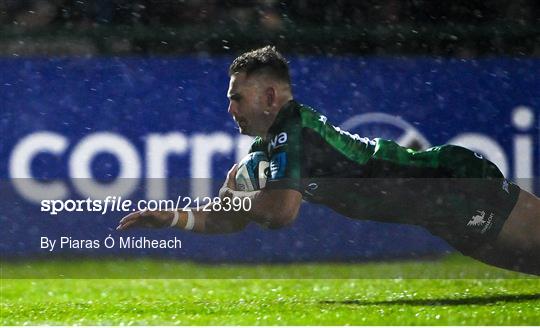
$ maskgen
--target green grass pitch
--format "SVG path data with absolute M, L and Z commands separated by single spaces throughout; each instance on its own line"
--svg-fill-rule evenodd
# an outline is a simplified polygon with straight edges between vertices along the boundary
M 0 289 L 1 325 L 79 324 L 86 325 L 424 325 L 540 325 L 540 279 L 491 268 L 460 256 L 452 256 L 444 260 L 428 261 L 355 264 L 308 264 L 252 266 L 248 265 L 233 265 L 223 266 L 181 263 L 168 260 L 105 260 L 2 262 L 2 277 Z M 55 277 L 59 275 L 75 279 L 43 279 L 35 277 Z M 153 276 L 161 279 L 140 279 Z M 246 277 L 237 280 L 230 277 Z M 101 275 L 109 278 L 98 279 Z

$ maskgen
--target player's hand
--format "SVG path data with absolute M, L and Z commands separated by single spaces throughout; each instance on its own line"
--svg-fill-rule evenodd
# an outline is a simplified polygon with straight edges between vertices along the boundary
M 127 215 L 120 220 L 117 230 L 123 230 L 140 227 L 149 228 L 164 228 L 170 226 L 174 217 L 174 213 L 171 211 L 138 211 Z
M 238 167 L 239 166 L 235 163 L 228 172 L 227 175 L 227 177 L 224 183 L 224 185 L 231 189 L 236 190 L 236 175 Z
M 219 192 L 219 193 L 220 198 L 229 197 L 228 193 L 232 190 L 236 190 L 236 175 L 238 167 L 239 166 L 235 163 L 228 172 L 224 183 L 222 187 Z

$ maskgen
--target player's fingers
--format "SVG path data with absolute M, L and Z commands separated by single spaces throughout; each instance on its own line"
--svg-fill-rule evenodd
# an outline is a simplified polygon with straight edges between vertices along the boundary
M 172 219 L 172 213 L 165 211 L 145 211 L 147 210 L 133 213 L 125 217 L 120 223 L 117 228 L 117 230 L 124 230 L 137 227 L 156 228 L 162 227 L 169 226 Z
M 141 216 L 142 212 L 143 211 L 136 211 L 138 212 L 133 212 L 123 217 L 119 222 L 119 224 L 122 224 L 130 221 L 136 219 L 136 218 Z
M 234 164 L 230 170 L 228 171 L 226 183 L 227 187 L 228 187 L 234 190 L 236 187 L 235 179 L 238 166 L 237 164 Z
M 227 175 L 229 179 L 234 179 L 234 177 L 235 177 L 238 165 L 235 163 L 228 172 Z
M 136 224 L 140 221 L 134 220 L 120 224 L 119 225 L 116 229 L 119 230 L 127 230 L 127 229 L 136 227 L 139 224 Z
M 129 214 L 125 216 L 119 221 L 119 226 L 118 224 L 117 230 L 124 230 L 129 227 L 132 226 L 142 219 L 147 211 L 137 211 L 139 212 L 134 212 Z
M 136 218 L 125 222 L 121 224 L 117 227 L 117 230 L 126 230 L 131 228 L 144 227 L 153 227 L 152 221 L 152 217 L 141 215 L 143 216 L 136 217 Z

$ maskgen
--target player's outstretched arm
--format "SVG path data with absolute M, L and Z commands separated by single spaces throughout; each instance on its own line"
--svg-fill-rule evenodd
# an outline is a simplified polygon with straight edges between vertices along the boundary
M 291 223 L 296 217 L 301 204 L 301 195 L 298 191 L 285 189 L 281 190 L 264 190 L 248 192 L 235 191 L 235 183 L 236 165 L 227 173 L 227 178 L 220 192 L 220 198 L 250 198 L 252 207 L 249 211 L 233 211 L 223 209 L 219 210 L 205 211 L 193 209 L 189 211 L 178 210 L 174 211 L 143 211 L 132 213 L 121 219 L 117 230 L 124 230 L 137 227 L 156 228 L 174 227 L 201 233 L 231 233 L 244 229 L 248 223 L 253 221 L 270 228 L 279 228 Z M 211 205 L 209 208 L 216 209 Z

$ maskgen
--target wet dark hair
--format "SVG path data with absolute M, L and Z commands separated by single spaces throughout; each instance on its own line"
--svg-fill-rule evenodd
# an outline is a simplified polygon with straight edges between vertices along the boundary
M 289 84 L 291 83 L 290 78 L 288 64 L 286 60 L 281 53 L 280 54 L 274 46 L 265 46 L 265 47 L 246 52 L 237 57 L 232 63 L 229 68 L 229 77 L 236 73 L 246 73 L 246 77 L 252 74 L 265 74 Z

